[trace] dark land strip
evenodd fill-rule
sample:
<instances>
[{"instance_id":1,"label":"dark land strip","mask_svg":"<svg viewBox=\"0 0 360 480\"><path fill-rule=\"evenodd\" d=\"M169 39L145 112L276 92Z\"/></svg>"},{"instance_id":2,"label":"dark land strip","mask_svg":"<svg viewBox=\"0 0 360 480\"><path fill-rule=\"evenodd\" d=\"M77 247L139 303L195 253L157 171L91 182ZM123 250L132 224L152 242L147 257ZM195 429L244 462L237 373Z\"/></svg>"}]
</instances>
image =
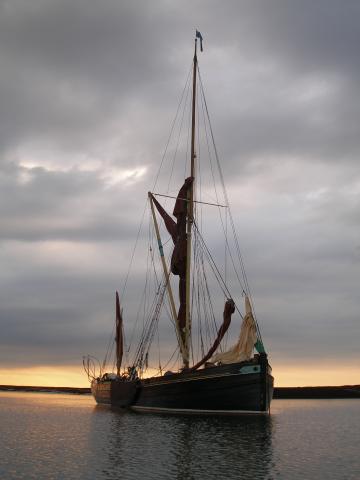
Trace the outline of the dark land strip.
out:
<instances>
[{"instance_id":1,"label":"dark land strip","mask_svg":"<svg viewBox=\"0 0 360 480\"><path fill-rule=\"evenodd\" d=\"M278 387L274 389L274 399L330 399L353 398L360 398L360 385L347 385L345 386L332 386L310 387ZM27 386L0 385L0 391L41 392L77 394L83 395L84 394L91 394L90 388L62 387Z\"/></svg>"}]
</instances>

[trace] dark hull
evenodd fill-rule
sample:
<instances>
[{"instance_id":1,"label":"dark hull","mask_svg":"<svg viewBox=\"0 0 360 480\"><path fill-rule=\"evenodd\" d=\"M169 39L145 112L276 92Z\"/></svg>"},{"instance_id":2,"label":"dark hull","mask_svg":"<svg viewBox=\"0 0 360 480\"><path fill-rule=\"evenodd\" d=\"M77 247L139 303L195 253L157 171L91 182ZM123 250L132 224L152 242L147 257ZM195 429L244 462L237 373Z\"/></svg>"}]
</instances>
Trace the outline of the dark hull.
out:
<instances>
[{"instance_id":1,"label":"dark hull","mask_svg":"<svg viewBox=\"0 0 360 480\"><path fill-rule=\"evenodd\" d=\"M170 374L158 377L135 381L112 380L93 383L92 392L97 402L120 407L129 407L134 410L145 412L197 413L222 414L257 413L268 413L273 393L273 379L267 360L259 364L245 362L208 368L189 373Z\"/></svg>"}]
</instances>

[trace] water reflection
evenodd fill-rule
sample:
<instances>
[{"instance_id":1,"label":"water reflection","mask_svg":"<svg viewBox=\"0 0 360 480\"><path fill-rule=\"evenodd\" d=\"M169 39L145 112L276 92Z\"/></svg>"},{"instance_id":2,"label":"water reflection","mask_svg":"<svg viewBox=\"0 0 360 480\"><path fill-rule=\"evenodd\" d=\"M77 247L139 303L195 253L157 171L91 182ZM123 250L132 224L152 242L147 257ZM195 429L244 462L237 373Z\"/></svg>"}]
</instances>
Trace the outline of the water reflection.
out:
<instances>
[{"instance_id":1,"label":"water reflection","mask_svg":"<svg viewBox=\"0 0 360 480\"><path fill-rule=\"evenodd\" d=\"M272 420L267 417L244 416L233 418L228 417L222 418L201 417L193 418L178 418L174 426L174 445L176 449L174 456L176 468L175 474L177 479L188 478L209 478L209 473L214 478L262 478L266 477L271 465L272 451L271 438Z\"/></svg>"},{"instance_id":2,"label":"water reflection","mask_svg":"<svg viewBox=\"0 0 360 480\"><path fill-rule=\"evenodd\" d=\"M148 479L155 478L198 479L211 478L243 479L269 478L272 465L272 439L273 421L271 417L260 416L220 417L141 415L96 407L94 411L92 435L92 448L98 460L95 466L99 476L106 478L136 479L143 477Z\"/></svg>"},{"instance_id":3,"label":"water reflection","mask_svg":"<svg viewBox=\"0 0 360 480\"><path fill-rule=\"evenodd\" d=\"M359 462L360 426L360 399L328 400L274 400L271 418L262 417L220 418L143 415L125 413L95 406L92 397L8 392L0 393L0 479L53 480L154 479L267 479L290 480L317 479L321 480L336 479L356 480L360 479Z\"/></svg>"}]
</instances>

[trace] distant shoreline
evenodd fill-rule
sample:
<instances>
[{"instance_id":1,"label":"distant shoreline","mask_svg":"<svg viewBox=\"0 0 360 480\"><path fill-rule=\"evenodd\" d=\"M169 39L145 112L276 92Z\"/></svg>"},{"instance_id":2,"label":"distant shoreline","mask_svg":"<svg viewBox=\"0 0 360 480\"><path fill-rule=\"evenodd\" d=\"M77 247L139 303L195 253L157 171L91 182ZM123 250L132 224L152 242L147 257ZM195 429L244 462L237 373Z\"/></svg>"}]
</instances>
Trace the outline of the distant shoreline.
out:
<instances>
[{"instance_id":1,"label":"distant shoreline","mask_svg":"<svg viewBox=\"0 0 360 480\"><path fill-rule=\"evenodd\" d=\"M360 385L347 385L343 386L330 386L308 387L278 387L274 389L274 399L331 399L354 398L360 398ZM82 395L86 395L91 393L90 388L82 387L56 387L34 386L26 386L0 385L0 391L12 391L54 393L62 393Z\"/></svg>"},{"instance_id":2,"label":"distant shoreline","mask_svg":"<svg viewBox=\"0 0 360 480\"><path fill-rule=\"evenodd\" d=\"M79 395L87 394L91 394L91 389L87 387L59 387L37 386L29 386L7 385L0 385L0 391L18 391L29 392L58 393L81 394Z\"/></svg>"},{"instance_id":3,"label":"distant shoreline","mask_svg":"<svg viewBox=\"0 0 360 480\"><path fill-rule=\"evenodd\" d=\"M330 399L353 398L360 398L360 385L348 385L344 386L329 386L307 387L279 387L274 389L274 399Z\"/></svg>"}]
</instances>

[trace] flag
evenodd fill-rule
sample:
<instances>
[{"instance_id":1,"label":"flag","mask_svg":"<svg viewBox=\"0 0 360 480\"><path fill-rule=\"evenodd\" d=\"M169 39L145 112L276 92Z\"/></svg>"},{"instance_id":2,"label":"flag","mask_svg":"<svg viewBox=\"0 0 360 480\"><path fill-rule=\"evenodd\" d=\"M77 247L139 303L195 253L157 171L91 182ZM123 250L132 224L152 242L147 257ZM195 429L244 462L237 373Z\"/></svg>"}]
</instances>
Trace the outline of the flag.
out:
<instances>
[{"instance_id":1,"label":"flag","mask_svg":"<svg viewBox=\"0 0 360 480\"><path fill-rule=\"evenodd\" d=\"M203 50L203 43L202 45L203 38L201 34L197 29L196 31L196 38L199 38L200 40L200 49L202 53Z\"/></svg>"}]
</instances>

